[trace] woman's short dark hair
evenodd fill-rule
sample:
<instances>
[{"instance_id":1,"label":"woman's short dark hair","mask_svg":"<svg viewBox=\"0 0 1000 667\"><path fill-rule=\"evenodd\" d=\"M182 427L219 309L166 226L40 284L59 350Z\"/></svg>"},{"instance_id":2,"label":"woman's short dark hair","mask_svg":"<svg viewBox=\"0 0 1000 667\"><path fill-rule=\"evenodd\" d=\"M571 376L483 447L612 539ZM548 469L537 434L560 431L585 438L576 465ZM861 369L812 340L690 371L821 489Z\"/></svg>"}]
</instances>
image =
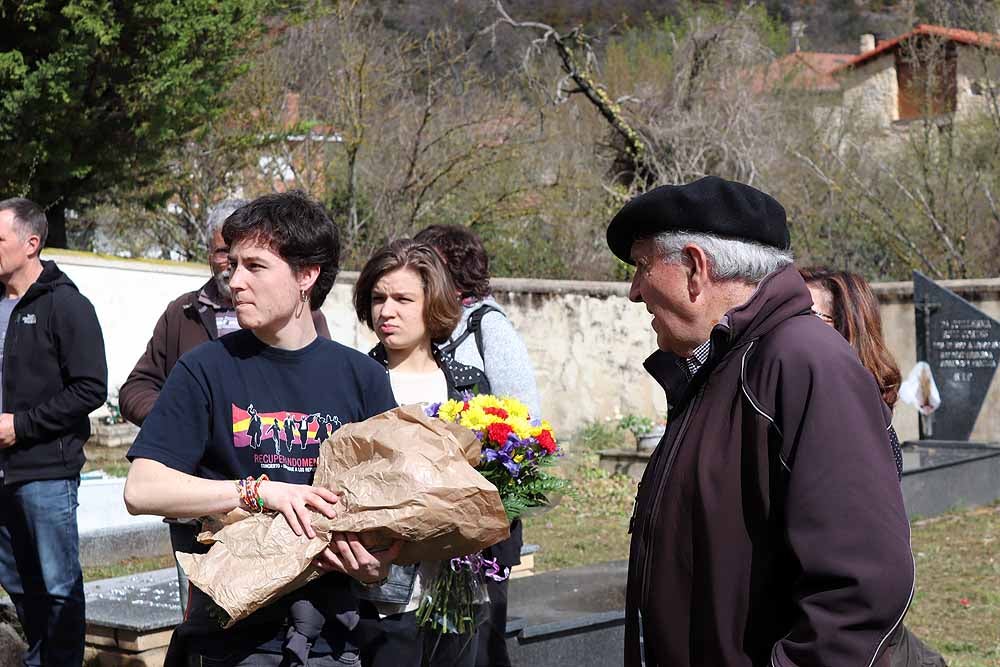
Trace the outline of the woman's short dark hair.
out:
<instances>
[{"instance_id":1,"label":"woman's short dark hair","mask_svg":"<svg viewBox=\"0 0 1000 667\"><path fill-rule=\"evenodd\" d=\"M354 305L358 319L374 330L372 315L372 292L378 281L385 275L396 270L406 268L411 269L419 275L423 286L424 300L423 319L431 339L435 343L446 341L461 318L462 308L456 296L456 288L443 262L435 250L430 245L407 239L400 239L392 242L375 252L362 269L354 289Z\"/></svg>"},{"instance_id":2,"label":"woman's short dark hair","mask_svg":"<svg viewBox=\"0 0 1000 667\"><path fill-rule=\"evenodd\" d=\"M799 268L800 273L807 285L816 284L831 293L833 326L855 350L862 364L874 375L884 401L891 409L896 403L902 378L898 367L883 338L879 305L865 278L852 272L834 270L823 267Z\"/></svg>"},{"instance_id":3,"label":"woman's short dark hair","mask_svg":"<svg viewBox=\"0 0 1000 667\"><path fill-rule=\"evenodd\" d=\"M478 235L464 227L456 225L430 225L416 234L413 240L431 245L440 253L455 284L463 298L471 297L482 299L490 295L489 258Z\"/></svg>"},{"instance_id":4,"label":"woman's short dark hair","mask_svg":"<svg viewBox=\"0 0 1000 667\"><path fill-rule=\"evenodd\" d=\"M340 249L339 231L322 205L311 199L303 192L297 190L262 196L240 207L227 218L222 229L223 239L229 247L248 241L270 249L277 254L297 272L308 266L319 265L320 271L310 293L310 309L315 310L320 308L333 285L339 269Z\"/></svg>"}]
</instances>

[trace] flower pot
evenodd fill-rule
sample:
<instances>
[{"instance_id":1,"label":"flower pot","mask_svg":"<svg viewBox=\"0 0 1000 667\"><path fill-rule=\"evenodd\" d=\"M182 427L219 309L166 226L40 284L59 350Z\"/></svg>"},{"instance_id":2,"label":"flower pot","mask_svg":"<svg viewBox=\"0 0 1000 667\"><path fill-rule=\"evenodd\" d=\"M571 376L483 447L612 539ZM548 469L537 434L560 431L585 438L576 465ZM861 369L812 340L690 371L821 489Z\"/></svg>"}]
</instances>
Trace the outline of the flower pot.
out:
<instances>
[{"instance_id":1,"label":"flower pot","mask_svg":"<svg viewBox=\"0 0 1000 667\"><path fill-rule=\"evenodd\" d=\"M651 430L640 436L637 440L637 449L642 450L650 450L654 449L662 438L665 432L665 425L659 424Z\"/></svg>"}]
</instances>

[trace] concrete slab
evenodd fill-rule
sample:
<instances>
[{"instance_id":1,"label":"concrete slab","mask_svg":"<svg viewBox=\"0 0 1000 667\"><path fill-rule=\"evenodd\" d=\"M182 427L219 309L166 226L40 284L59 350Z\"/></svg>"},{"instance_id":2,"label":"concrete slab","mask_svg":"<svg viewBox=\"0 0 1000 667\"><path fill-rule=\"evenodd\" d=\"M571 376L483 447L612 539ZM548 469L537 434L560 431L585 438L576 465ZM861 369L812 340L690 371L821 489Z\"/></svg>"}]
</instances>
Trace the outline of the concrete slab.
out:
<instances>
[{"instance_id":1,"label":"concrete slab","mask_svg":"<svg viewBox=\"0 0 1000 667\"><path fill-rule=\"evenodd\" d=\"M583 667L600 667L621 663L624 652L624 610L627 561L603 563L536 574L530 578L511 580L509 593L508 648L514 665L540 667L571 665Z\"/></svg>"},{"instance_id":2,"label":"concrete slab","mask_svg":"<svg viewBox=\"0 0 1000 667\"><path fill-rule=\"evenodd\" d=\"M175 568L168 568L150 572L90 582L85 585L86 611L88 625L147 633L172 628L180 622L182 617Z\"/></svg>"}]
</instances>

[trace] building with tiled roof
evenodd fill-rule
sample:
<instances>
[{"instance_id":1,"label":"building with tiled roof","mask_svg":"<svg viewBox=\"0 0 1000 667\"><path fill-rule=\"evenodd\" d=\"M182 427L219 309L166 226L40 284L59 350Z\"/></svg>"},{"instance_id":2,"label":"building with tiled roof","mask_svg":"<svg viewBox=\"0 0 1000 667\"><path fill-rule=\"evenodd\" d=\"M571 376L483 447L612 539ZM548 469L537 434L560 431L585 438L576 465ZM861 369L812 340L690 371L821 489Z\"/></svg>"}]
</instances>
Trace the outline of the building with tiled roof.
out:
<instances>
[{"instance_id":1,"label":"building with tiled roof","mask_svg":"<svg viewBox=\"0 0 1000 667\"><path fill-rule=\"evenodd\" d=\"M815 92L835 92L840 90L840 83L831 73L854 58L853 54L796 51L773 61L754 73L753 88L755 92L769 91L781 88Z\"/></svg>"},{"instance_id":2,"label":"building with tiled roof","mask_svg":"<svg viewBox=\"0 0 1000 667\"><path fill-rule=\"evenodd\" d=\"M862 38L862 51L829 72L843 90L843 105L856 117L887 129L897 124L925 118L951 119L968 117L987 108L1000 80L1000 35L919 23L913 30L889 40L878 42L871 34Z\"/></svg>"}]
</instances>

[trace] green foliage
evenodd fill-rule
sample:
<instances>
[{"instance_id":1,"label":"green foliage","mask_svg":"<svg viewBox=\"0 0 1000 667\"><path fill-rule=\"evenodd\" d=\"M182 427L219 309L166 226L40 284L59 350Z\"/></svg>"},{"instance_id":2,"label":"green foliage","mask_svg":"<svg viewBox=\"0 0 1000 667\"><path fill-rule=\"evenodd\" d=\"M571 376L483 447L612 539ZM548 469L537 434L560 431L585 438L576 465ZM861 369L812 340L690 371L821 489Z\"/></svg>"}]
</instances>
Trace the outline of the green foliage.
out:
<instances>
[{"instance_id":1,"label":"green foliage","mask_svg":"<svg viewBox=\"0 0 1000 667\"><path fill-rule=\"evenodd\" d=\"M163 152L222 111L227 84L242 70L240 60L261 31L261 16L275 6L270 0L197 0L112 3L106 0L68 0L64 2L29 2L0 12L0 32L5 38L0 58L0 147L5 157L0 168L0 192L22 193L54 211L50 216L50 244L63 245L62 212L99 196L107 189L131 184L139 187L157 173Z\"/></svg>"},{"instance_id":2,"label":"green foliage","mask_svg":"<svg viewBox=\"0 0 1000 667\"><path fill-rule=\"evenodd\" d=\"M627 414L619 419L618 426L619 429L626 430L630 432L636 440L653 429L654 425L654 421L650 418L632 414Z\"/></svg>"},{"instance_id":3,"label":"green foliage","mask_svg":"<svg viewBox=\"0 0 1000 667\"><path fill-rule=\"evenodd\" d=\"M555 463L550 456L542 457L538 466L524 466L520 476L514 477L497 461L481 463L476 469L497 488L508 518L511 522L518 518L531 508L545 506L553 494L566 492L571 486L569 481L551 474L544 469L552 467Z\"/></svg>"},{"instance_id":4,"label":"green foliage","mask_svg":"<svg viewBox=\"0 0 1000 667\"><path fill-rule=\"evenodd\" d=\"M603 450L620 448L622 441L622 435L616 423L608 421L590 421L575 436L572 441L580 445L586 452L597 452Z\"/></svg>"},{"instance_id":5,"label":"green foliage","mask_svg":"<svg viewBox=\"0 0 1000 667\"><path fill-rule=\"evenodd\" d=\"M622 448L623 443L627 443L630 436L637 441L641 437L653 429L656 424L655 420L651 418L633 414L627 414L614 421L591 421L578 431L572 441L577 444L587 453L593 453L605 450Z\"/></svg>"}]
</instances>

